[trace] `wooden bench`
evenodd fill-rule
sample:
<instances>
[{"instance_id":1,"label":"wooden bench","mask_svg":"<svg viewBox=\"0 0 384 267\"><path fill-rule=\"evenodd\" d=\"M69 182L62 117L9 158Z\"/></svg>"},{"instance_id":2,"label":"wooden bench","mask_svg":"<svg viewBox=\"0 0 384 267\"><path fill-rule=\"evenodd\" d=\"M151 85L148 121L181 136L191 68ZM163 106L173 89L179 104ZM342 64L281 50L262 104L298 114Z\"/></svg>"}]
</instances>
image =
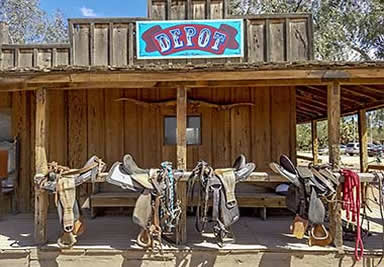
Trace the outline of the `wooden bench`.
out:
<instances>
[{"instance_id":1,"label":"wooden bench","mask_svg":"<svg viewBox=\"0 0 384 267\"><path fill-rule=\"evenodd\" d=\"M138 193L128 191L120 192L99 192L97 183L92 186L92 193L90 197L91 216L94 217L97 215L97 208L120 207L134 207ZM251 208L260 208L260 215L265 221L267 212L267 208L286 208L285 197L272 192L237 192L237 198L240 207ZM276 185L283 182L287 182L286 179L278 175L262 172L255 172L247 179L241 183L245 183L259 185ZM187 172L184 177L178 183L186 183L189 173ZM196 205L198 198L194 198L193 203L188 203L188 206ZM99 183L104 182L103 175L95 182ZM186 191L181 193L186 194Z\"/></svg>"},{"instance_id":2,"label":"wooden bench","mask_svg":"<svg viewBox=\"0 0 384 267\"><path fill-rule=\"evenodd\" d=\"M240 207L249 208L260 208L260 215L262 219L266 220L266 214L267 208L286 208L285 197L274 193L263 192L259 192L251 193L250 192L244 193L237 193L237 199ZM119 207L134 207L138 194L134 192L100 192L90 196L91 210L92 217L96 217L98 208ZM188 206L195 206L198 201L196 196L193 200L193 203L188 203Z\"/></svg>"}]
</instances>

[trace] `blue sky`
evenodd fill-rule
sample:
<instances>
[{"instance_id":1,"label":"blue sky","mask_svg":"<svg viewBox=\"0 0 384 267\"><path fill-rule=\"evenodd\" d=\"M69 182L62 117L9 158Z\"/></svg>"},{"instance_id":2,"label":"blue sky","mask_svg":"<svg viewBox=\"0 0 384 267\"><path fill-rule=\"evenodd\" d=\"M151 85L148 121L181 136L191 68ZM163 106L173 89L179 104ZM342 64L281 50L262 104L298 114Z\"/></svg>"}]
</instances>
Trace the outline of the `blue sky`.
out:
<instances>
[{"instance_id":1,"label":"blue sky","mask_svg":"<svg viewBox=\"0 0 384 267\"><path fill-rule=\"evenodd\" d=\"M56 9L61 9L66 17L70 18L93 17L142 17L146 16L147 0L79 0L40 0L41 7L48 13L52 13Z\"/></svg>"}]
</instances>

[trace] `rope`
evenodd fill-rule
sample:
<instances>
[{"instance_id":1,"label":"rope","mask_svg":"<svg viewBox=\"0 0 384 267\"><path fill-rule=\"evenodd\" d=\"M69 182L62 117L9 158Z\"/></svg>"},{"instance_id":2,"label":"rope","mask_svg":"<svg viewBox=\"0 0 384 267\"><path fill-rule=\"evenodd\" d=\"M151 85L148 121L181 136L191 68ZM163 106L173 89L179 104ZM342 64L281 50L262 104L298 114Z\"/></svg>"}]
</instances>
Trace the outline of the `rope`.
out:
<instances>
[{"instance_id":1,"label":"rope","mask_svg":"<svg viewBox=\"0 0 384 267\"><path fill-rule=\"evenodd\" d=\"M352 222L356 222L357 229L356 231L355 250L354 254L356 262L362 259L364 252L364 245L361 237L360 214L360 207L361 203L360 196L360 180L358 174L350 170L343 169L340 173L344 176L343 191L343 208L346 212L346 216L347 220L352 219ZM356 198L355 200L354 193L354 189L356 194Z\"/></svg>"},{"instance_id":2,"label":"rope","mask_svg":"<svg viewBox=\"0 0 384 267\"><path fill-rule=\"evenodd\" d=\"M384 217L383 204L384 206L383 197L384 192L383 183L384 174L383 172L379 172L381 173L381 178L376 172L374 173L379 179L379 205L381 217L382 223L382 254L378 263L376 266L380 266L380 265L383 260L384 254Z\"/></svg>"}]
</instances>

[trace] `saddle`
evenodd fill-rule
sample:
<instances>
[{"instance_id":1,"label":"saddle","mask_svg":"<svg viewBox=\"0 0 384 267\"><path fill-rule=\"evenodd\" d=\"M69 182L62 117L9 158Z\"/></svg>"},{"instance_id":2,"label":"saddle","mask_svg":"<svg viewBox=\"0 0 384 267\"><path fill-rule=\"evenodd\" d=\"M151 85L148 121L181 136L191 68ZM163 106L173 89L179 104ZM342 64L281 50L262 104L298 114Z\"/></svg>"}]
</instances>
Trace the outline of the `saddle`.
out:
<instances>
[{"instance_id":1,"label":"saddle","mask_svg":"<svg viewBox=\"0 0 384 267\"><path fill-rule=\"evenodd\" d=\"M182 171L172 170L172 162L162 162L159 169L143 169L137 166L132 156L128 154L124 156L123 161L114 163L108 174L106 181L127 190L136 191L141 192L136 202L132 219L135 224L139 225L141 229L137 239L137 244L145 248L152 247L153 250L162 250L162 237L172 235L178 223L181 212L180 201L177 200L176 189L176 180L183 175Z\"/></svg>"},{"instance_id":2,"label":"saddle","mask_svg":"<svg viewBox=\"0 0 384 267\"><path fill-rule=\"evenodd\" d=\"M77 242L76 238L84 232L85 226L80 207L76 197L76 187L91 179L95 179L97 175L105 170L105 164L102 160L93 155L81 169L70 169L64 166L61 166L54 162L48 164L48 174L37 174L35 177L35 182L39 185L41 189L46 190L50 193L55 195L55 203L57 207L59 222L62 227L62 231L56 243L62 248L70 248Z\"/></svg>"},{"instance_id":3,"label":"saddle","mask_svg":"<svg viewBox=\"0 0 384 267\"><path fill-rule=\"evenodd\" d=\"M0 150L0 180L6 178L7 178L8 174L8 151L4 150Z\"/></svg>"},{"instance_id":4,"label":"saddle","mask_svg":"<svg viewBox=\"0 0 384 267\"><path fill-rule=\"evenodd\" d=\"M301 239L304 237L308 225L312 225L309 234L309 245L327 246L332 242L332 238L329 234L324 224L326 213L326 208L323 202L326 199L333 199L335 195L338 181L334 176L327 166L316 166L310 165L307 167L295 167L286 155L280 155L280 163L270 163L270 169L286 178L291 182L286 199L287 208L296 214L295 218L291 226L291 231L296 238Z\"/></svg>"},{"instance_id":5,"label":"saddle","mask_svg":"<svg viewBox=\"0 0 384 267\"><path fill-rule=\"evenodd\" d=\"M232 168L217 169L213 170L205 161L199 161L193 171L188 181L188 196L193 199L194 186L197 184L199 188L195 227L198 232L203 232L208 221L214 222L213 231L219 246L223 246L225 243L234 242L234 237L230 228L232 224L238 221L240 216L238 205L235 194L235 187L238 182L246 178L252 173L255 168L255 163L246 163L245 155L240 155L236 160ZM212 200L212 214L208 217L208 204L210 197Z\"/></svg>"}]
</instances>

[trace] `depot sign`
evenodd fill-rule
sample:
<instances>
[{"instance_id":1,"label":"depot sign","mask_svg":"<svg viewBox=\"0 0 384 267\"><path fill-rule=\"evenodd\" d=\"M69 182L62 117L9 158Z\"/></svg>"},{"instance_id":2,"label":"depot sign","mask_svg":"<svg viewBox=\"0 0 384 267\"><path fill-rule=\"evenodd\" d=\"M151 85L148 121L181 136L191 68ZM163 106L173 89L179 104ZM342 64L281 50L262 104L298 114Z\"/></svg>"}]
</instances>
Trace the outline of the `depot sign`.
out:
<instances>
[{"instance_id":1,"label":"depot sign","mask_svg":"<svg viewBox=\"0 0 384 267\"><path fill-rule=\"evenodd\" d=\"M234 19L232 20L204 20L182 21L163 21L137 22L137 59L143 59L168 58L201 58L224 57L243 57L243 20Z\"/></svg>"}]
</instances>

